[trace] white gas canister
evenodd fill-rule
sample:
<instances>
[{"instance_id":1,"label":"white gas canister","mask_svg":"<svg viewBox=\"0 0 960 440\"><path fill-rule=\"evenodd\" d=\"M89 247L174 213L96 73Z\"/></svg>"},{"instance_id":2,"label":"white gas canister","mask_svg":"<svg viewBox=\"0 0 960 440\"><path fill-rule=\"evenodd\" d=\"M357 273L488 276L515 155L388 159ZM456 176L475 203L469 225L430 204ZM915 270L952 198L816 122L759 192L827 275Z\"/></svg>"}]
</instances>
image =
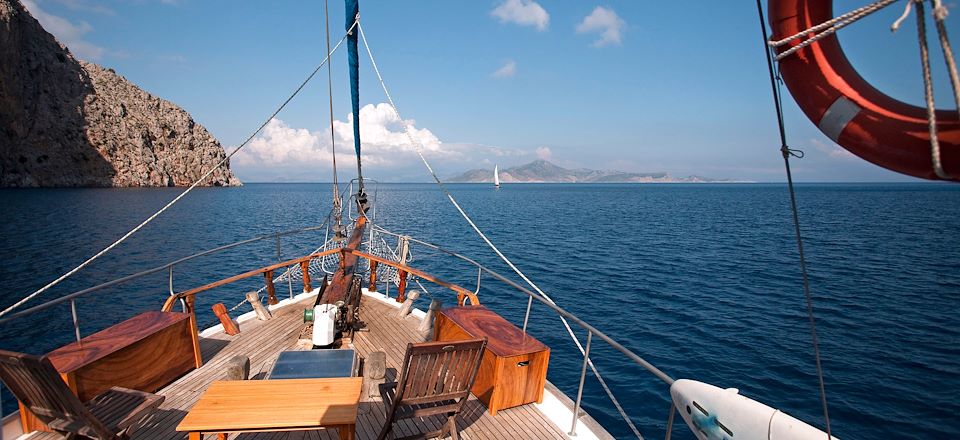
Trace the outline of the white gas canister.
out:
<instances>
[{"instance_id":1,"label":"white gas canister","mask_svg":"<svg viewBox=\"0 0 960 440\"><path fill-rule=\"evenodd\" d=\"M315 346L326 346L332 344L335 339L335 325L336 315L338 310L336 306L332 304L319 304L314 307L313 320L313 334L312 341Z\"/></svg>"}]
</instances>

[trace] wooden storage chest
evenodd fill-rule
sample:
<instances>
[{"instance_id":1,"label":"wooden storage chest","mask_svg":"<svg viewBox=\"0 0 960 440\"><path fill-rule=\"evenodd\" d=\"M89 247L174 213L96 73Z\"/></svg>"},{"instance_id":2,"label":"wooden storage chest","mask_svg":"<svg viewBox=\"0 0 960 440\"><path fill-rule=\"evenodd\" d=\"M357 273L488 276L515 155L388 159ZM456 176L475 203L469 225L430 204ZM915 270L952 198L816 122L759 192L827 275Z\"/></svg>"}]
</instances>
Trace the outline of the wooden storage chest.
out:
<instances>
[{"instance_id":1,"label":"wooden storage chest","mask_svg":"<svg viewBox=\"0 0 960 440\"><path fill-rule=\"evenodd\" d=\"M534 402L541 403L543 395L550 352L548 347L482 305L446 308L436 317L434 339L438 341L450 341L486 337L488 342L472 392L487 406L492 416L500 410Z\"/></svg>"},{"instance_id":2,"label":"wooden storage chest","mask_svg":"<svg viewBox=\"0 0 960 440\"><path fill-rule=\"evenodd\" d=\"M54 350L46 355L72 391L84 402L114 386L119 386L149 392L156 391L192 369L200 367L202 363L196 329L188 313L148 311L83 338L80 343L74 342ZM21 405L21 421L25 431L46 428Z\"/></svg>"}]
</instances>

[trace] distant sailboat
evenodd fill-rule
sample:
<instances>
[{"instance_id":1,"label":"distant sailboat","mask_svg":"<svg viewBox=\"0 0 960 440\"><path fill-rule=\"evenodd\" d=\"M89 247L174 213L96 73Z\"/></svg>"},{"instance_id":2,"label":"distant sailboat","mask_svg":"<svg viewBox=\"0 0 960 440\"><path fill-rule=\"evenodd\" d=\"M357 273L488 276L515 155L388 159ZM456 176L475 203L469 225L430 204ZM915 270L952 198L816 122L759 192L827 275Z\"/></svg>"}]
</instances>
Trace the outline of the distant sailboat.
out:
<instances>
[{"instance_id":1,"label":"distant sailboat","mask_svg":"<svg viewBox=\"0 0 960 440\"><path fill-rule=\"evenodd\" d=\"M499 176L498 167L499 166L495 165L494 174L494 184L495 188L499 188L500 186L500 181Z\"/></svg>"}]
</instances>

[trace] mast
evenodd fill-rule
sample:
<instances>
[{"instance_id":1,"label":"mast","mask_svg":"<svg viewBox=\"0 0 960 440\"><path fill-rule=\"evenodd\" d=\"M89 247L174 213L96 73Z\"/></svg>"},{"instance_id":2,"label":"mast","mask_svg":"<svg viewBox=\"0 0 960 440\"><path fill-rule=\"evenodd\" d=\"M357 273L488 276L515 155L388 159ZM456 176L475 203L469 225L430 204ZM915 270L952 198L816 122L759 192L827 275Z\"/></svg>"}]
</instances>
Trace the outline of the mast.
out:
<instances>
[{"instance_id":1,"label":"mast","mask_svg":"<svg viewBox=\"0 0 960 440\"><path fill-rule=\"evenodd\" d=\"M354 23L359 20L359 7L358 0L345 0L345 28L348 33L347 39L348 61L350 80L352 111L354 116L353 123L354 144L356 153L358 188L356 199L360 212L367 211L367 199L364 189L364 183L362 174L361 159L359 88L358 35L358 30L354 27Z\"/></svg>"},{"instance_id":2,"label":"mast","mask_svg":"<svg viewBox=\"0 0 960 440\"><path fill-rule=\"evenodd\" d=\"M365 228L369 220L363 214L367 208L367 199L363 187L360 157L359 104L358 81L358 31L354 24L359 18L358 0L345 0L347 39L349 62L352 106L354 117L354 141L357 158L358 184L359 188L356 194L356 201L361 214L357 217L353 230L344 246L345 249L357 250L361 249ZM351 307L355 311L359 309L360 301L360 281L356 276L359 266L359 259L356 255L346 252L341 254L339 267L334 273L328 286L323 290L317 300L317 304L335 304L340 301ZM349 313L347 317L348 325L357 324L354 313Z\"/></svg>"}]
</instances>

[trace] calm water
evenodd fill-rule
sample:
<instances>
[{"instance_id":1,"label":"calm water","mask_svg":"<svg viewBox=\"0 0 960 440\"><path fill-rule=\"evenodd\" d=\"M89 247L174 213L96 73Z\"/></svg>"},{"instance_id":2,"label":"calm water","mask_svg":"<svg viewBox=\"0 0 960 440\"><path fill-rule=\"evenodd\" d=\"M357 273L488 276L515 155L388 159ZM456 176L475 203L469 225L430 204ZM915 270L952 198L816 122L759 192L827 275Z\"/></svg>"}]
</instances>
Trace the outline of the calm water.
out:
<instances>
[{"instance_id":1,"label":"calm water","mask_svg":"<svg viewBox=\"0 0 960 440\"><path fill-rule=\"evenodd\" d=\"M496 244L561 304L675 377L697 379L732 388L822 427L817 384L786 188L781 185L506 185L497 192L485 185L453 185L454 193ZM798 189L834 434L843 439L960 437L956 416L960 413L960 234L960 186L932 184L810 185ZM0 259L0 305L6 306L94 253L176 195L176 190L164 189L0 190ZM240 188L198 190L130 241L45 296L51 298L205 249L262 234L319 224L329 206L328 185L251 185ZM476 238L434 185L381 185L378 194L378 223L469 254L504 274L510 271ZM669 407L667 387L605 345L597 342L591 357L643 432L649 438L662 438ZM78 303L83 334L88 334L140 311L159 308L167 292L166 273L102 292ZM174 272L177 291L277 261L274 239L181 265ZM73 338L69 307L58 306L0 329L0 348L43 353ZM574 396L581 358L551 311L535 306L529 331L553 348L548 379ZM497 283L485 278L480 300L520 324L526 300ZM617 437L630 434L593 378L588 380L584 406ZM415 264L472 288L476 272L414 248ZM244 291L259 287L259 280L211 292L199 302L201 324L216 319L201 313L217 301L236 305ZM322 243L322 232L281 239L282 258L293 258ZM691 438L677 417L677 438ZM3 401L5 414L13 408L8 393Z\"/></svg>"}]
</instances>

